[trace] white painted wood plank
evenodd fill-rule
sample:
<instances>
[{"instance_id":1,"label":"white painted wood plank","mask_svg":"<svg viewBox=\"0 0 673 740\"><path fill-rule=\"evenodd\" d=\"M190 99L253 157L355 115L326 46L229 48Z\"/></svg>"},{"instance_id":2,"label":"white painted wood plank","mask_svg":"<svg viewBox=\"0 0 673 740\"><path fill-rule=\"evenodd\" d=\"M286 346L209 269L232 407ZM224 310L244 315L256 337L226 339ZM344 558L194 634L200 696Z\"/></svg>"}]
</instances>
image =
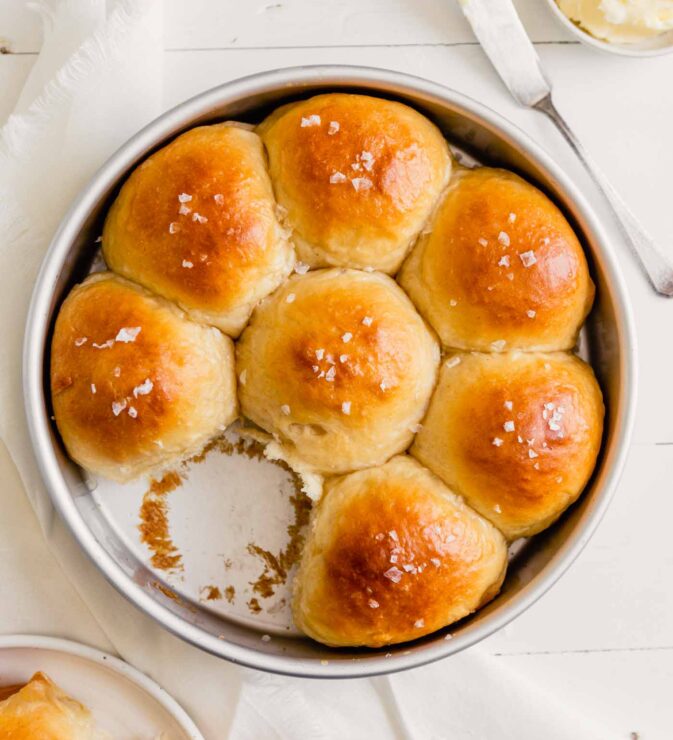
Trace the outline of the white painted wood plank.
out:
<instances>
[{"instance_id":1,"label":"white painted wood plank","mask_svg":"<svg viewBox=\"0 0 673 740\"><path fill-rule=\"evenodd\" d=\"M615 740L669 740L673 735L673 707L670 700L670 693L673 682L673 651L635 651L583 654L535 655L501 658L511 669L516 669L537 685L548 690L567 707L569 713L581 720L583 716L602 719L604 727ZM532 740L526 737L525 728L506 728L513 733L504 737ZM450 659L440 666L450 671ZM485 698L485 709L489 701Z\"/></svg>"},{"instance_id":2,"label":"white painted wood plank","mask_svg":"<svg viewBox=\"0 0 673 740\"><path fill-rule=\"evenodd\" d=\"M168 4L166 48L237 46L241 47L308 46L320 45L341 46L391 44L436 44L472 42L474 38L456 0L312 0L255 0L245 3L227 2L213 3L209 0L196 0L190 3L172 2ZM540 0L518 0L517 6L533 38L538 41L570 38Z\"/></svg>"},{"instance_id":3,"label":"white painted wood plank","mask_svg":"<svg viewBox=\"0 0 673 740\"><path fill-rule=\"evenodd\" d=\"M165 44L168 49L318 46L383 45L396 44L440 44L474 42L474 38L455 0L244 0L221 0L217 3L210 0L166 0ZM38 15L26 7L24 0L4 0L0 5L0 35L5 45L15 52L36 52L42 40ZM540 0L516 0L517 7L533 39L537 41L567 40L571 38Z\"/></svg>"},{"instance_id":4,"label":"white painted wood plank","mask_svg":"<svg viewBox=\"0 0 673 740\"><path fill-rule=\"evenodd\" d=\"M550 722L562 718L564 728L575 728L576 737L592 737L591 730L597 728L601 738L616 740L671 740L673 725L673 714L669 692L673 681L673 663L671 651L619 651L604 653L565 653L495 657L493 666L480 652L489 649L489 640L469 651L472 655L471 670L465 671L468 656L458 656L391 677L391 681L409 727L416 730L414 738L469 740L544 740L546 735L518 720L520 707L533 700L538 703L530 709L533 716L547 715ZM477 728L463 728L456 735L453 720L468 713L472 707L481 707L499 727L495 734L482 735ZM425 715L429 708L431 718L436 715L436 707L443 707L447 721L444 734L423 734ZM490 679L507 682L498 698L493 696L494 689ZM464 683L464 690L455 690L457 670ZM477 670L487 672L483 686L477 682ZM503 696L511 697L512 711L503 706ZM549 727L552 736L559 727Z\"/></svg>"}]
</instances>

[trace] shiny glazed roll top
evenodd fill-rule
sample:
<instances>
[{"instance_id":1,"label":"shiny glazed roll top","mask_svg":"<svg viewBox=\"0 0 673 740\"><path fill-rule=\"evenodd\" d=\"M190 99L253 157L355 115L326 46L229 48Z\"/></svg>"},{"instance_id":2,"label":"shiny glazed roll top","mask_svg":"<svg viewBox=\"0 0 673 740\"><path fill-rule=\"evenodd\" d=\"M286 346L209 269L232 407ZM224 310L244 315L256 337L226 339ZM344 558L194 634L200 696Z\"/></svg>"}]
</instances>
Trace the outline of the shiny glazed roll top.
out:
<instances>
[{"instance_id":1,"label":"shiny glazed roll top","mask_svg":"<svg viewBox=\"0 0 673 740\"><path fill-rule=\"evenodd\" d=\"M439 357L438 343L401 289L385 274L331 268L293 277L257 308L237 345L237 369L239 380L239 397L243 415L274 436L274 455L285 459L297 469L320 473L340 473L382 463L407 447L426 408L435 381Z\"/></svg>"},{"instance_id":2,"label":"shiny glazed roll top","mask_svg":"<svg viewBox=\"0 0 673 740\"><path fill-rule=\"evenodd\" d=\"M450 175L451 161L448 146L438 129L420 113L399 103L369 96L336 93L322 95L278 108L258 128L268 152L270 173L278 203L286 212L286 223L291 228L299 259L313 267L341 266L361 268L371 267L391 274L396 272L415 238L426 222Z\"/></svg>"},{"instance_id":3,"label":"shiny glazed roll top","mask_svg":"<svg viewBox=\"0 0 673 740\"><path fill-rule=\"evenodd\" d=\"M422 427L410 452L481 514L492 522L510 539L532 535L546 528L581 494L593 471L602 440L604 410L601 391L590 367L575 356L564 353L517 353L499 354L469 354L452 356L443 363L438 384Z\"/></svg>"},{"instance_id":4,"label":"shiny glazed roll top","mask_svg":"<svg viewBox=\"0 0 673 740\"><path fill-rule=\"evenodd\" d=\"M275 215L275 205L261 141L255 133L237 124L225 123L195 128L183 134L139 165L123 186L106 219L103 235L103 251L106 262L112 270L179 304L193 319L214 325L233 336L237 336L257 302L276 288L290 272L293 264L293 252Z\"/></svg>"},{"instance_id":5,"label":"shiny glazed roll top","mask_svg":"<svg viewBox=\"0 0 673 740\"><path fill-rule=\"evenodd\" d=\"M594 289L581 245L563 214L543 193L513 173L498 169L480 168L470 170L462 168L454 173L446 195L438 207L427 233L422 235L398 276L399 282L423 315L437 332L444 347L485 351L505 351L517 348L531 350L566 350L574 346L580 328L592 305Z\"/></svg>"},{"instance_id":6,"label":"shiny glazed roll top","mask_svg":"<svg viewBox=\"0 0 673 740\"><path fill-rule=\"evenodd\" d=\"M507 559L505 540L499 532L447 488L437 477L408 456L397 456L380 468L362 471L328 481L325 494L316 510L295 584L293 612L296 625L314 639L331 646L363 646L376 647L413 640L436 631L470 614L497 594L505 574Z\"/></svg>"},{"instance_id":7,"label":"shiny glazed roll top","mask_svg":"<svg viewBox=\"0 0 673 740\"><path fill-rule=\"evenodd\" d=\"M62 305L55 325L51 357L51 389L55 420L71 459L92 472L123 483L144 473L157 472L200 451L206 443L236 418L237 410L233 342L218 330L188 320L180 308L111 273L96 273L74 288Z\"/></svg>"}]
</instances>

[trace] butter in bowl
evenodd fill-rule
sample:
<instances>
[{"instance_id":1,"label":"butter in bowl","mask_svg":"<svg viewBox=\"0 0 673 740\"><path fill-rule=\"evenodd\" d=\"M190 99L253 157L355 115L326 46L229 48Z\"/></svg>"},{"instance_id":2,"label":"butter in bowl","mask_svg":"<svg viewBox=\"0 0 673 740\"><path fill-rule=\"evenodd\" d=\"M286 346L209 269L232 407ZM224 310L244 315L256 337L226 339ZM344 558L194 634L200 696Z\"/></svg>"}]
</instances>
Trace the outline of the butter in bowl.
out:
<instances>
[{"instance_id":1,"label":"butter in bowl","mask_svg":"<svg viewBox=\"0 0 673 740\"><path fill-rule=\"evenodd\" d=\"M584 43L600 50L627 56L653 56L673 52L673 0L548 0L554 13L564 26Z\"/></svg>"}]
</instances>

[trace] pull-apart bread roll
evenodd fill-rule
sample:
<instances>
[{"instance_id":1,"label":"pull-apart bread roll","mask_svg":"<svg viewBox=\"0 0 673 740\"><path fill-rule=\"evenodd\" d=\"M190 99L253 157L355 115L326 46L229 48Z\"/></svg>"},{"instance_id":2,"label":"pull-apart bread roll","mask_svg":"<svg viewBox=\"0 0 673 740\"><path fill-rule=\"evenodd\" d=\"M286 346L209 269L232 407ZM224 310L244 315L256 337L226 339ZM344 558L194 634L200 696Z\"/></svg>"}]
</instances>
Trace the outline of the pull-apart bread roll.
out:
<instances>
[{"instance_id":1,"label":"pull-apart bread roll","mask_svg":"<svg viewBox=\"0 0 673 740\"><path fill-rule=\"evenodd\" d=\"M93 717L87 708L69 696L44 674L37 672L25 686L0 703L0 737L9 740L102 740L108 736L96 731Z\"/></svg>"},{"instance_id":2,"label":"pull-apart bread roll","mask_svg":"<svg viewBox=\"0 0 673 740\"><path fill-rule=\"evenodd\" d=\"M214 325L235 337L240 332L257 302L276 288L293 268L293 252L276 217L274 200L261 141L255 133L240 126L226 123L192 129L151 156L132 173L110 209L103 232L103 253L108 266L116 272L179 304L193 319Z\"/></svg>"},{"instance_id":3,"label":"pull-apart bread roll","mask_svg":"<svg viewBox=\"0 0 673 740\"><path fill-rule=\"evenodd\" d=\"M122 482L148 472L154 472L196 453L236 417L237 409L233 343L217 329L192 322L174 305L121 278L108 273L98 273L74 288L61 307L55 326L51 358L52 401L57 425L71 458L91 472Z\"/></svg>"},{"instance_id":4,"label":"pull-apart bread roll","mask_svg":"<svg viewBox=\"0 0 673 740\"><path fill-rule=\"evenodd\" d=\"M278 203L287 210L286 223L292 228L299 259L313 267L342 266L361 268L371 267L391 274L396 272L414 240L425 224L450 175L451 160L447 144L438 129L420 113L400 103L361 95L343 94L326 94L278 108L258 129L268 152L270 173Z\"/></svg>"},{"instance_id":5,"label":"pull-apart bread roll","mask_svg":"<svg viewBox=\"0 0 673 740\"><path fill-rule=\"evenodd\" d=\"M454 172L447 193L435 212L429 233L423 234L400 272L399 281L423 315L438 333L444 347L488 351L501 351L517 348L531 350L559 350L573 348L580 328L592 305L594 290L582 248L570 225L559 210L542 192L512 173L497 169L479 168Z\"/></svg>"},{"instance_id":6,"label":"pull-apart bread roll","mask_svg":"<svg viewBox=\"0 0 673 740\"><path fill-rule=\"evenodd\" d=\"M407 641L424 636L467 616L496 595L504 578L507 560L506 541L496 529L455 495L432 473L407 456L397 456L383 466L328 480L324 497L317 507L295 584L293 605L294 621L309 636L330 646L379 646Z\"/></svg>"},{"instance_id":7,"label":"pull-apart bread roll","mask_svg":"<svg viewBox=\"0 0 673 740\"><path fill-rule=\"evenodd\" d=\"M424 414L435 381L439 357L438 344L402 290L387 275L332 268L294 277L258 306L237 345L237 368L242 414L275 437L277 454L301 472L340 473L382 463L410 445L416 426Z\"/></svg>"},{"instance_id":8,"label":"pull-apart bread roll","mask_svg":"<svg viewBox=\"0 0 673 740\"><path fill-rule=\"evenodd\" d=\"M550 525L581 493L593 471L601 443L604 411L601 391L590 367L575 356L563 353L517 353L456 355L443 362L439 382L422 427L410 452L480 513L496 525L510 540L535 534Z\"/></svg>"}]
</instances>

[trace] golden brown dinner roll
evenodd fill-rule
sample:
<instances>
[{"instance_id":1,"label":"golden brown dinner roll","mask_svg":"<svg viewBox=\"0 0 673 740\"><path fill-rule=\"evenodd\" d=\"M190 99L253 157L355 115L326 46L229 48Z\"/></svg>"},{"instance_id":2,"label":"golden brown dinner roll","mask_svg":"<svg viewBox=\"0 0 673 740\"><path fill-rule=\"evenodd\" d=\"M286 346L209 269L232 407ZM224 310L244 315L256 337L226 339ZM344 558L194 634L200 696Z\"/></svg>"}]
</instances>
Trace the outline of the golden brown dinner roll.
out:
<instances>
[{"instance_id":1,"label":"golden brown dinner roll","mask_svg":"<svg viewBox=\"0 0 673 740\"><path fill-rule=\"evenodd\" d=\"M295 624L312 638L331 646L379 646L407 641L426 635L465 617L495 596L504 578L507 561L506 544L501 534L441 483L439 479L408 456L397 456L383 466L328 480L324 496L316 510L296 581L293 608Z\"/></svg>"},{"instance_id":2,"label":"golden brown dinner roll","mask_svg":"<svg viewBox=\"0 0 673 740\"><path fill-rule=\"evenodd\" d=\"M55 326L51 358L52 401L57 425L71 458L90 471L120 482L166 467L196 453L236 417L237 409L232 341L216 329L192 322L174 305L111 273L97 273L74 288L61 307Z\"/></svg>"},{"instance_id":3,"label":"golden brown dinner roll","mask_svg":"<svg viewBox=\"0 0 673 740\"><path fill-rule=\"evenodd\" d=\"M422 427L410 452L466 499L467 503L496 525L510 540L534 534L546 528L579 496L592 474L601 443L604 411L601 392L590 367L573 355L513 352L502 354L459 354L445 360L441 369L439 382Z\"/></svg>"},{"instance_id":4,"label":"golden brown dinner roll","mask_svg":"<svg viewBox=\"0 0 673 740\"><path fill-rule=\"evenodd\" d=\"M392 274L397 270L417 234L421 231L450 175L451 163L448 147L439 130L420 113L400 103L367 96L337 93L322 95L278 108L258 129L268 151L270 172L278 203L287 211L286 222L293 230L293 238L300 260L314 267L341 266L362 268L371 267Z\"/></svg>"},{"instance_id":5,"label":"golden brown dinner roll","mask_svg":"<svg viewBox=\"0 0 673 740\"><path fill-rule=\"evenodd\" d=\"M193 319L212 324L237 337L257 302L276 288L293 268L293 252L275 215L275 205L261 141L255 133L236 124L225 123L191 129L151 156L132 173L109 211L103 234L103 251L106 262L111 269L178 303Z\"/></svg>"},{"instance_id":6,"label":"golden brown dinner roll","mask_svg":"<svg viewBox=\"0 0 673 740\"><path fill-rule=\"evenodd\" d=\"M592 305L594 290L583 251L572 229L558 208L540 191L512 173L500 169L479 168L472 170L464 169L454 172L447 194L435 213L430 232L422 235L400 272L399 281L424 316L438 333L444 347L497 351L519 348L531 350L552 350L569 349L574 345L579 329Z\"/></svg>"},{"instance_id":7,"label":"golden brown dinner roll","mask_svg":"<svg viewBox=\"0 0 673 740\"><path fill-rule=\"evenodd\" d=\"M0 703L0 737L9 740L102 740L108 736L96 731L94 720L89 710L80 703L69 696L44 674L38 671L26 685L20 688Z\"/></svg>"},{"instance_id":8,"label":"golden brown dinner roll","mask_svg":"<svg viewBox=\"0 0 673 740\"><path fill-rule=\"evenodd\" d=\"M387 275L344 269L329 269L294 277L258 306L237 345L237 371L239 378L239 396L243 415L276 438L270 454L284 458L298 470L322 473L339 473L382 463L410 444L416 426L424 413L435 381L439 357L438 344L401 289Z\"/></svg>"}]
</instances>

